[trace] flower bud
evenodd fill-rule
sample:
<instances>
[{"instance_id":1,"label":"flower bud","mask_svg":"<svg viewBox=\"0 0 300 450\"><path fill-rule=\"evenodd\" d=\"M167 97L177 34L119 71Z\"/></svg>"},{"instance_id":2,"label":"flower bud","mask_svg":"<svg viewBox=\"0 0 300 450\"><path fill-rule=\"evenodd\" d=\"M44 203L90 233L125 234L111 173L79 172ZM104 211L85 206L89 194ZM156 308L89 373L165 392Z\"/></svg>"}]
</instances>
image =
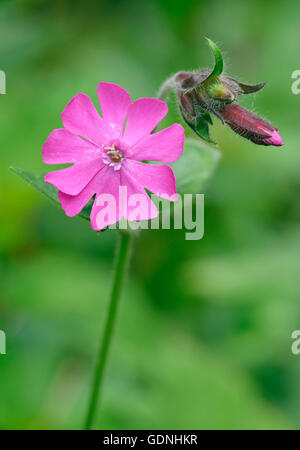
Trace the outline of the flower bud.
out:
<instances>
[{"instance_id":1,"label":"flower bud","mask_svg":"<svg viewBox=\"0 0 300 450\"><path fill-rule=\"evenodd\" d=\"M224 85L220 79L216 81L218 82L209 83L206 88L206 91L210 97L216 100L219 100L230 103L234 101L235 99L235 93L228 88L225 84Z\"/></svg>"},{"instance_id":2,"label":"flower bud","mask_svg":"<svg viewBox=\"0 0 300 450\"><path fill-rule=\"evenodd\" d=\"M283 142L275 127L263 119L236 104L231 104L229 105L225 105L220 113L225 123L231 127L233 131L259 145L267 145L282 146Z\"/></svg>"},{"instance_id":3,"label":"flower bud","mask_svg":"<svg viewBox=\"0 0 300 450\"><path fill-rule=\"evenodd\" d=\"M215 59L215 65L213 70L205 69L193 72L179 72L165 82L160 91L159 97L164 99L172 88L176 91L179 108L184 121L202 138L208 141L212 142L209 135L209 127L212 123L211 114L217 117L224 123L228 124L235 132L257 144L278 146L283 145L282 139L277 132L277 129L264 120L241 108L236 103L239 95L250 94L258 91L264 87L265 83L261 83L254 85L248 85L240 82L231 77L222 75L223 67L223 60L221 52L216 45L211 40L207 39L210 46L213 51Z\"/></svg>"}]
</instances>

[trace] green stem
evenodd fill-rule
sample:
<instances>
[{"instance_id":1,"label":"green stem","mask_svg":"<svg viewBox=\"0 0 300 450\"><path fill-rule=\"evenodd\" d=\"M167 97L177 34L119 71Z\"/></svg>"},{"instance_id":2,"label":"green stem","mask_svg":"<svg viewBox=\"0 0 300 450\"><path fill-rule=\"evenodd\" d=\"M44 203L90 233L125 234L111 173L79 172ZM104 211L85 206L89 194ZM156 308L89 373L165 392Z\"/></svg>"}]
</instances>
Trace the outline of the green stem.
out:
<instances>
[{"instance_id":1,"label":"green stem","mask_svg":"<svg viewBox=\"0 0 300 450\"><path fill-rule=\"evenodd\" d=\"M88 430L92 427L97 408L99 404L104 373L108 354L111 343L118 305L121 294L129 253L131 236L130 238L129 233L119 232L119 245L116 257L116 264L112 288L107 315L104 328L100 347L96 366L94 376L91 393L87 416L85 424L85 429Z\"/></svg>"}]
</instances>

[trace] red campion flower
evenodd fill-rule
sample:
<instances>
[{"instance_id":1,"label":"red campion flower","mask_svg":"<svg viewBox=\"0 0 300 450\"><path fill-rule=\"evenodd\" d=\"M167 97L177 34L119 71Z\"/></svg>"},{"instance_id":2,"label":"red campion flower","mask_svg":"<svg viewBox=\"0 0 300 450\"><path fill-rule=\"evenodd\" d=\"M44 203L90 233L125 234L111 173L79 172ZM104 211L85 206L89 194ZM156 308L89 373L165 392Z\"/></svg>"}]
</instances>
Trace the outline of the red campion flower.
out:
<instances>
[{"instance_id":1,"label":"red campion flower","mask_svg":"<svg viewBox=\"0 0 300 450\"><path fill-rule=\"evenodd\" d=\"M146 164L142 161L174 162L182 154L184 142L184 128L179 124L174 124L167 128L152 134L152 131L168 112L166 103L155 98L142 98L132 102L126 90L115 84L101 82L98 87L98 95L103 117L100 116L89 97L81 93L77 94L68 104L62 114L64 128L53 130L43 146L43 162L47 164L74 164L70 167L48 173L45 178L45 182L57 187L59 201L68 216L74 216L80 213L84 206L95 196L91 213L91 225L94 230L100 230L125 218L129 220L148 220L158 216L158 210L144 189L173 202L177 200L177 195L175 179L172 169L166 164Z\"/></svg>"}]
</instances>

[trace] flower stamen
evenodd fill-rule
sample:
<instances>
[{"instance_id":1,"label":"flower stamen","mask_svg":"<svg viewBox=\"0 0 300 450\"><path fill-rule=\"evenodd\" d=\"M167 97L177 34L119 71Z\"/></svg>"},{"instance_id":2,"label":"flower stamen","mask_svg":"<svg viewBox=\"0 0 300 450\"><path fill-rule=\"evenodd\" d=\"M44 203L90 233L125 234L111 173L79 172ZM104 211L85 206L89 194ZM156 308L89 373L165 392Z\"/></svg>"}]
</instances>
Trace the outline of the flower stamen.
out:
<instances>
[{"instance_id":1,"label":"flower stamen","mask_svg":"<svg viewBox=\"0 0 300 450\"><path fill-rule=\"evenodd\" d=\"M104 163L110 166L114 167L114 170L118 170L121 168L121 164L124 156L124 154L121 150L117 148L115 143L113 143L112 146L106 147L104 147L104 150L106 150L106 153L104 154L103 159Z\"/></svg>"}]
</instances>

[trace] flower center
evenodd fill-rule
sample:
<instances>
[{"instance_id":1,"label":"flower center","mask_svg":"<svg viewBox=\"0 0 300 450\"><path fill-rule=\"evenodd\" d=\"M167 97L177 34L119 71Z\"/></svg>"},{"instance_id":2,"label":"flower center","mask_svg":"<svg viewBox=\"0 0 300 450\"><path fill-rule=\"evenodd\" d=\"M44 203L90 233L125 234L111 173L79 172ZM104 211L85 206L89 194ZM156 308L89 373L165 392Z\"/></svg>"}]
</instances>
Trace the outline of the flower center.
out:
<instances>
[{"instance_id":1,"label":"flower center","mask_svg":"<svg viewBox=\"0 0 300 450\"><path fill-rule=\"evenodd\" d=\"M105 149L106 151L103 156L103 161L106 165L113 166L114 170L118 170L121 168L121 164L124 156L124 154L121 150L117 148L115 143L113 143L112 146L108 147L104 147L104 151Z\"/></svg>"},{"instance_id":2,"label":"flower center","mask_svg":"<svg viewBox=\"0 0 300 450\"><path fill-rule=\"evenodd\" d=\"M110 157L111 161L116 163L121 162L121 161L123 157L123 152L117 149L112 149L107 152L107 155Z\"/></svg>"}]
</instances>

